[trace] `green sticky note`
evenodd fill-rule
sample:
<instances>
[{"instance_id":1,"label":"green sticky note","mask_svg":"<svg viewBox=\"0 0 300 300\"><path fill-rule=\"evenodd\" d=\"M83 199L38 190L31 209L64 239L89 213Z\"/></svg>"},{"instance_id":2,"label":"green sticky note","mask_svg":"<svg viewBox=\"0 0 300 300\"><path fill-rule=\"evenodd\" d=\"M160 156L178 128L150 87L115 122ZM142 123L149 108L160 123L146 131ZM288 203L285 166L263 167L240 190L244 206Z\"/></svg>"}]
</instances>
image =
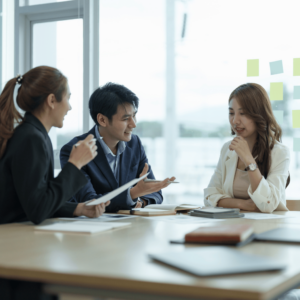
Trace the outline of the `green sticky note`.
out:
<instances>
[{"instance_id":1,"label":"green sticky note","mask_svg":"<svg viewBox=\"0 0 300 300\"><path fill-rule=\"evenodd\" d=\"M294 58L293 61L293 76L300 76L300 58Z\"/></svg>"},{"instance_id":2,"label":"green sticky note","mask_svg":"<svg viewBox=\"0 0 300 300\"><path fill-rule=\"evenodd\" d=\"M284 111L282 110L274 110L273 113L278 124L282 126L283 124L283 117Z\"/></svg>"},{"instance_id":3,"label":"green sticky note","mask_svg":"<svg viewBox=\"0 0 300 300\"><path fill-rule=\"evenodd\" d=\"M300 128L300 110L293 110L292 113L292 118L293 128Z\"/></svg>"},{"instance_id":4,"label":"green sticky note","mask_svg":"<svg viewBox=\"0 0 300 300\"><path fill-rule=\"evenodd\" d=\"M251 60L247 60L247 77L259 76L259 59L249 59Z\"/></svg>"},{"instance_id":5,"label":"green sticky note","mask_svg":"<svg viewBox=\"0 0 300 300\"><path fill-rule=\"evenodd\" d=\"M271 83L270 84L270 100L275 100L275 101L279 100L283 100L283 83L281 82L273 82Z\"/></svg>"},{"instance_id":6,"label":"green sticky note","mask_svg":"<svg viewBox=\"0 0 300 300\"><path fill-rule=\"evenodd\" d=\"M300 151L300 138L293 138L293 151L297 152Z\"/></svg>"}]
</instances>

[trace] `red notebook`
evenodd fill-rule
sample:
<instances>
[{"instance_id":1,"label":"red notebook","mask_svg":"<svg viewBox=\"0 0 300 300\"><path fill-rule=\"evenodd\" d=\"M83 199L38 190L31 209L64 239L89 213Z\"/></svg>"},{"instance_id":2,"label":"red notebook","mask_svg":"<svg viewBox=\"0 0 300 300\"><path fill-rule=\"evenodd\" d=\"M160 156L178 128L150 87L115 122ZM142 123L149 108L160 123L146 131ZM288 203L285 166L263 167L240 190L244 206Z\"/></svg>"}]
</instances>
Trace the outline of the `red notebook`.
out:
<instances>
[{"instance_id":1,"label":"red notebook","mask_svg":"<svg viewBox=\"0 0 300 300\"><path fill-rule=\"evenodd\" d=\"M251 225L243 224L238 224L234 225L227 225L208 227L201 227L185 235L185 242L200 242L205 243L203 242L222 243L235 243L245 241L249 237L250 237L253 232L253 228Z\"/></svg>"}]
</instances>

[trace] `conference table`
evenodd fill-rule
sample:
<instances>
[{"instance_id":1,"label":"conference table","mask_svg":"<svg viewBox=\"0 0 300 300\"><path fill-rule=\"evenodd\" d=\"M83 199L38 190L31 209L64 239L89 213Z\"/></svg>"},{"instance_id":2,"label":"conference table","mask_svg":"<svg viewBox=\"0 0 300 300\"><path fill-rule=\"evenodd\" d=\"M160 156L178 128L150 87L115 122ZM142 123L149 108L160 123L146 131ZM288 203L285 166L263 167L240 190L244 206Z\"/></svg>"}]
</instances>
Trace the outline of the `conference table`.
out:
<instances>
[{"instance_id":1,"label":"conference table","mask_svg":"<svg viewBox=\"0 0 300 300\"><path fill-rule=\"evenodd\" d=\"M274 214L284 216L286 218L253 220L247 219L225 219L218 221L209 219L201 220L197 223L190 222L178 216L174 218L150 217L136 217L116 222L131 222L130 226L100 233L95 235L63 233L48 233L35 231L32 223L14 223L0 226L0 278L39 282L43 284L43 288L46 293L59 295L70 294L99 298L160 300L207 299L276 299L291 289L300 286L300 244L275 243L267 242L253 242L240 248L232 247L238 251L272 258L287 265L286 269L279 271L262 272L232 275L205 277L199 277L150 259L147 254L163 251L184 251L188 248L195 247L212 247L208 245L178 244L171 244L169 240L182 238L184 234L201 226L208 226L228 224L253 224L256 234L279 227L300 228L300 212L274 212ZM57 219L48 219L43 224L66 221Z\"/></svg>"}]
</instances>

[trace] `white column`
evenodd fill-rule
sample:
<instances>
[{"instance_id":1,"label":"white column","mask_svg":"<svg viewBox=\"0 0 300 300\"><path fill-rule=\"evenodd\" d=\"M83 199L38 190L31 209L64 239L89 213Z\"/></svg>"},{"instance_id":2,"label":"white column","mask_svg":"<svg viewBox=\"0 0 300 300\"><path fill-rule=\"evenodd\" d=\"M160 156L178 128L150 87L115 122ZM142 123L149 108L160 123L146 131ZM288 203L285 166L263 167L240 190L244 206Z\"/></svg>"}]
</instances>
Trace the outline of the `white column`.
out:
<instances>
[{"instance_id":1,"label":"white column","mask_svg":"<svg viewBox=\"0 0 300 300\"><path fill-rule=\"evenodd\" d=\"M175 0L166 0L166 114L164 127L165 149L165 175L168 177L172 176L176 176L176 143L178 135L178 128L176 118L176 103L175 68Z\"/></svg>"},{"instance_id":2,"label":"white column","mask_svg":"<svg viewBox=\"0 0 300 300\"><path fill-rule=\"evenodd\" d=\"M83 131L86 132L89 130L94 123L91 118L89 114L88 104L89 98L91 94L99 85L99 0L86 0L83 2L84 16L83 21L84 43L83 55L84 63L84 71L83 100Z\"/></svg>"}]
</instances>

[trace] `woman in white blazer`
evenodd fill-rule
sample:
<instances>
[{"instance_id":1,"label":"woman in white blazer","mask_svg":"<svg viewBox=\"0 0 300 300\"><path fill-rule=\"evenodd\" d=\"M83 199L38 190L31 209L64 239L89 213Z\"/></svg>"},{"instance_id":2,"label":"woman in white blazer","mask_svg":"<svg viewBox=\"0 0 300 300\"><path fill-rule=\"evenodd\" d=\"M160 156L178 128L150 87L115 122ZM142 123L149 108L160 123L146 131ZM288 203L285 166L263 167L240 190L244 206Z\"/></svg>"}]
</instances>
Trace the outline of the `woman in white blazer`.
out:
<instances>
[{"instance_id":1,"label":"woman in white blazer","mask_svg":"<svg viewBox=\"0 0 300 300\"><path fill-rule=\"evenodd\" d=\"M271 104L266 91L259 84L249 83L240 86L233 91L229 98L229 119L234 139L224 144L222 148L218 164L208 186L204 191L205 203L206 206L234 208L251 211L272 212L275 210L288 210L286 207L285 188L289 182L289 168L290 158L289 149L281 143L282 131L273 114Z\"/></svg>"}]
</instances>

